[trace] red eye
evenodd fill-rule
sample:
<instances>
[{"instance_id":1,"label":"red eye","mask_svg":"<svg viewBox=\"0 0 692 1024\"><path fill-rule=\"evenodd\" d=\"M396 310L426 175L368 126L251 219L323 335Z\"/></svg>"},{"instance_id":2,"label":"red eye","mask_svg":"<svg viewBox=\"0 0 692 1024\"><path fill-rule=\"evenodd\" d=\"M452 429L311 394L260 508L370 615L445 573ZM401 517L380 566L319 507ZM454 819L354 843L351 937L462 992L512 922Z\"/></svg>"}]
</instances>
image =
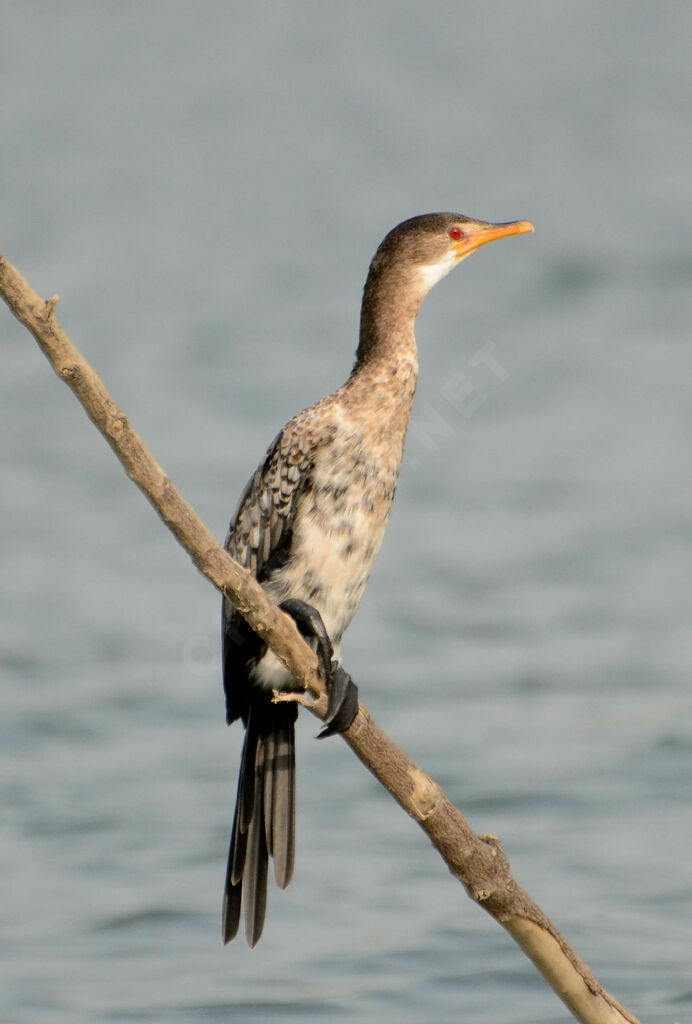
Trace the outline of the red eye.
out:
<instances>
[{"instance_id":1,"label":"red eye","mask_svg":"<svg viewBox=\"0 0 692 1024\"><path fill-rule=\"evenodd\" d=\"M449 228L449 236L454 239L458 239L462 233L461 228L457 226Z\"/></svg>"}]
</instances>

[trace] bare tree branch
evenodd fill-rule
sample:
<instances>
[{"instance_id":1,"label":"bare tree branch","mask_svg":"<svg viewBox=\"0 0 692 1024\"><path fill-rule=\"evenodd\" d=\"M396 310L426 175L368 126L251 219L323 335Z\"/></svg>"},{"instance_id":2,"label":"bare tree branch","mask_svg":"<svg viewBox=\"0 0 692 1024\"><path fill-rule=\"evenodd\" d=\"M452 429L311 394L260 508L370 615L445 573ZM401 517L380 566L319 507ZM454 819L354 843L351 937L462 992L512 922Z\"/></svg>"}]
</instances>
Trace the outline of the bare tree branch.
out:
<instances>
[{"instance_id":1,"label":"bare tree branch","mask_svg":"<svg viewBox=\"0 0 692 1024\"><path fill-rule=\"evenodd\" d=\"M358 715L344 737L359 758L427 834L453 874L464 885L469 896L495 918L508 931L574 1015L582 1024L638 1024L637 1020L606 991L535 902L515 881L499 842L494 836L478 836L436 783L413 762L376 724L362 703ZM58 296L46 301L39 297L15 268L0 253L0 292L13 313L30 331L60 378L71 388L124 467L129 477L142 491L200 571L219 590L231 598L253 629L268 643L297 680L318 699L309 708L321 718L327 705L316 657L302 639L292 620L272 603L255 579L226 553L155 460L99 378L68 338L54 314Z\"/></svg>"}]
</instances>

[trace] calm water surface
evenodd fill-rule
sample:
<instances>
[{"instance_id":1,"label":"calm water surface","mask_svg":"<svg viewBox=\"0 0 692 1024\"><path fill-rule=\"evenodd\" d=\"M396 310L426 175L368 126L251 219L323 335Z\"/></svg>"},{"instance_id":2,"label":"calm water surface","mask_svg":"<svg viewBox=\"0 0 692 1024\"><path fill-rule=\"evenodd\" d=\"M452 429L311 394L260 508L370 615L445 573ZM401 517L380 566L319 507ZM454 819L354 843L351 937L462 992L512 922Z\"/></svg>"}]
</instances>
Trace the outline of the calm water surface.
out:
<instances>
[{"instance_id":1,"label":"calm water surface","mask_svg":"<svg viewBox=\"0 0 692 1024\"><path fill-rule=\"evenodd\" d=\"M486 219L531 218L537 233L487 248L437 287L418 318L422 376L395 512L376 572L343 654L377 720L447 789L478 829L501 836L516 873L613 993L647 1023L692 1020L692 593L691 232L690 9L682 4L501 3L253 4L39 4L6 6L0 38L0 247L42 294L61 294L60 318L169 472L219 537L264 448L289 415L341 383L352 365L361 284L374 248L391 225L417 212L453 208ZM265 1022L558 1022L568 1015L508 937L457 888L425 839L338 741L317 745L313 720L300 721L299 865L290 890L271 893L266 934L257 950L219 944L220 899L241 735L224 727L218 663L218 599L167 535L24 331L0 311L1 377L0 800L0 1020L20 1024L105 1021Z\"/></svg>"}]
</instances>

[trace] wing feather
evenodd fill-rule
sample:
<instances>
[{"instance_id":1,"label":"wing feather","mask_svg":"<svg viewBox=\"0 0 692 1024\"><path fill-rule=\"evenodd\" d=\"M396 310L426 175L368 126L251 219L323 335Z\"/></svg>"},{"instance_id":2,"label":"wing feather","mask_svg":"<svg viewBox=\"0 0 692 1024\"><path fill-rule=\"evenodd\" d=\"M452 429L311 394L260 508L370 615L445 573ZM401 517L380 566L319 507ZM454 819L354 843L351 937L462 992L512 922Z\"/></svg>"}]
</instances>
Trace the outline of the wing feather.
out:
<instances>
[{"instance_id":1,"label":"wing feather","mask_svg":"<svg viewBox=\"0 0 692 1024\"><path fill-rule=\"evenodd\" d=\"M269 447L265 459L247 484L231 523L225 544L226 550L262 583L282 567L289 558L295 517L300 498L310 489L316 451L332 437L335 427L328 425L318 430L307 418L307 414L301 414L281 431ZM250 694L248 678L252 669L265 653L266 647L245 622L229 599L223 599L223 671L228 723L240 717L247 722Z\"/></svg>"}]
</instances>

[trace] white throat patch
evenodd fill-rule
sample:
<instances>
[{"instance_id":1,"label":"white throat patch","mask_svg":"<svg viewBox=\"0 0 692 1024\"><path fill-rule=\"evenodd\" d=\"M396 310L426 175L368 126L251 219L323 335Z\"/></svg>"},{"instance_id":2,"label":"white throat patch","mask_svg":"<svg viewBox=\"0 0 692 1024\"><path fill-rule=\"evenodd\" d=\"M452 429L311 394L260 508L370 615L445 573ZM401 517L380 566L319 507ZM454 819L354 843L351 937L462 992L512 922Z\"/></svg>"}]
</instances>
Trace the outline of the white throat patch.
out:
<instances>
[{"instance_id":1,"label":"white throat patch","mask_svg":"<svg viewBox=\"0 0 692 1024\"><path fill-rule=\"evenodd\" d=\"M459 260L456 253L450 249L439 262L421 266L419 271L421 280L426 293L440 280L450 272Z\"/></svg>"}]
</instances>

